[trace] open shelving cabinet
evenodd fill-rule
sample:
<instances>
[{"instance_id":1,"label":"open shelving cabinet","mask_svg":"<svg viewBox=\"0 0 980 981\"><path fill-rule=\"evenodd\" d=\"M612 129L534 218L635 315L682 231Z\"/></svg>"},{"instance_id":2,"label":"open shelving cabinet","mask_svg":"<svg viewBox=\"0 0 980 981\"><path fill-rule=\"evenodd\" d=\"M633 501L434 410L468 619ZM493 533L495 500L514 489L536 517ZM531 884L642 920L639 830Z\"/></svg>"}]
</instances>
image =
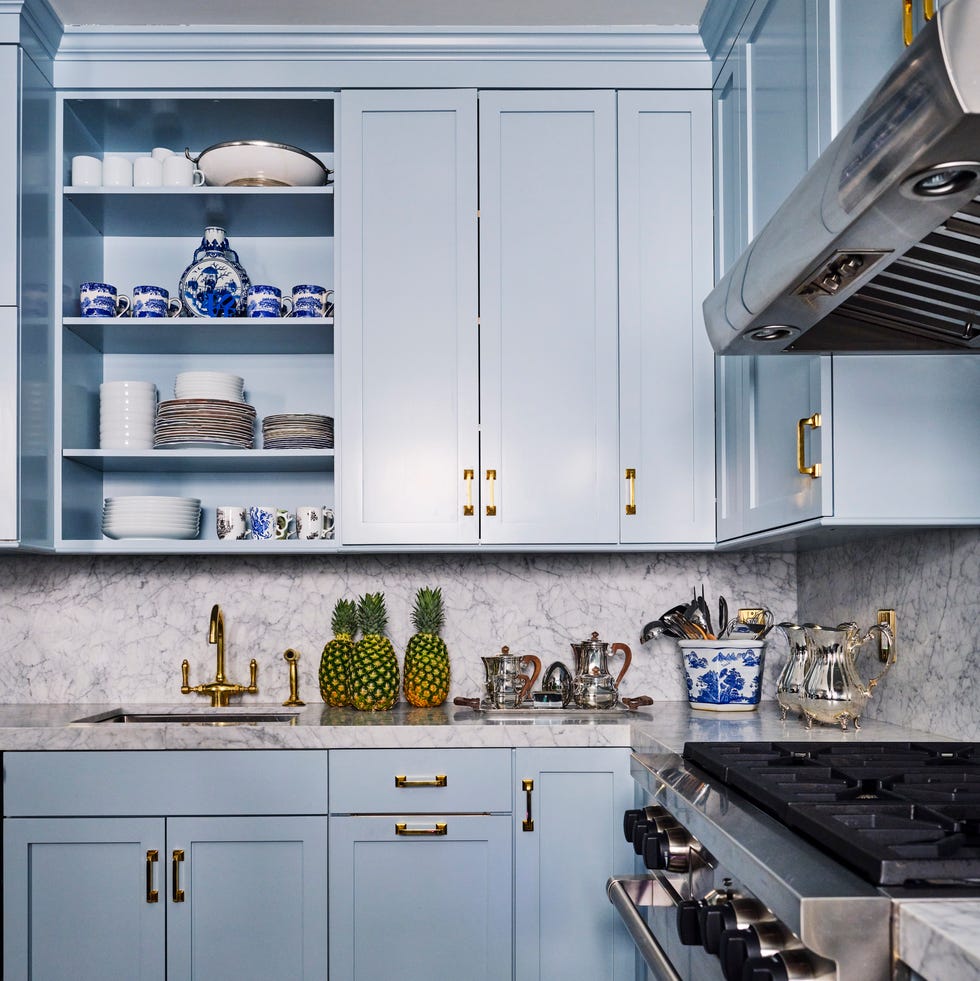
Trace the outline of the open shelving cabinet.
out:
<instances>
[{"instance_id":1,"label":"open shelving cabinet","mask_svg":"<svg viewBox=\"0 0 980 981\"><path fill-rule=\"evenodd\" d=\"M55 475L56 549L79 552L292 552L333 550L339 541L218 541L215 528L215 507L228 505L335 506L335 456L333 450L261 450L261 419L282 412L335 414L334 319L175 318L171 319L81 318L78 301L81 282L108 281L126 296L138 283L165 286L173 296L206 226L222 226L253 283L272 283L288 295L295 283L317 283L332 289L335 282L334 187L73 188L70 184L71 159L76 154L142 156L158 145L195 154L219 142L255 138L302 147L333 170L335 97L331 92L250 94L209 92L69 93L59 95L59 158L63 164L56 222L61 235L55 271L63 293L56 354L56 439L59 461ZM175 376L185 370L228 371L245 378L245 398L257 410L255 450L200 448L128 451L99 448L99 385L106 380L154 381L161 401L173 397ZM202 499L201 531L194 540L139 539L111 540L101 534L103 498L130 494L193 496Z\"/></svg>"}]
</instances>

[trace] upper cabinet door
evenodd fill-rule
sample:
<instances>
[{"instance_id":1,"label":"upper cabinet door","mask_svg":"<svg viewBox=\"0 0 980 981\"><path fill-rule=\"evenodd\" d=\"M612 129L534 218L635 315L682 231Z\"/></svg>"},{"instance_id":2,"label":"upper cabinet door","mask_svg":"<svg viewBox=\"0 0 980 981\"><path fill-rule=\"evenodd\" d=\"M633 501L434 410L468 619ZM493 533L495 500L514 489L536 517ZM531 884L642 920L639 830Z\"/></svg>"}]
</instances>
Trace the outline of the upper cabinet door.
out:
<instances>
[{"instance_id":1,"label":"upper cabinet door","mask_svg":"<svg viewBox=\"0 0 980 981\"><path fill-rule=\"evenodd\" d=\"M15 541L18 537L18 518L19 512L18 489L18 424L17 420L18 388L18 336L17 309L13 307L0 307L0 348L7 353L0 363L0 542Z\"/></svg>"},{"instance_id":2,"label":"upper cabinet door","mask_svg":"<svg viewBox=\"0 0 980 981\"><path fill-rule=\"evenodd\" d=\"M614 92L541 92L480 93L481 419L481 536L487 543L615 543L618 537L619 475L618 471L616 102Z\"/></svg>"},{"instance_id":3,"label":"upper cabinet door","mask_svg":"<svg viewBox=\"0 0 980 981\"><path fill-rule=\"evenodd\" d=\"M621 541L631 543L714 543L713 388L713 355L702 320L701 301L712 285L711 97L709 92L650 92L619 94L620 373L620 455L624 492L620 508Z\"/></svg>"},{"instance_id":4,"label":"upper cabinet door","mask_svg":"<svg viewBox=\"0 0 980 981\"><path fill-rule=\"evenodd\" d=\"M338 346L342 365L339 417L340 520L345 544L476 543L480 529L475 506L467 508L467 493L478 488L477 134L475 91L373 91L342 94L337 186L339 214Z\"/></svg>"},{"instance_id":5,"label":"upper cabinet door","mask_svg":"<svg viewBox=\"0 0 980 981\"><path fill-rule=\"evenodd\" d=\"M4 175L0 187L0 230L3 245L0 249L0 306L12 306L18 303L18 258L19 222L18 207L20 162L19 64L20 50L16 45L4 44L0 46L0 92L4 93L0 105L0 123L6 136L0 149L0 172Z\"/></svg>"}]
</instances>

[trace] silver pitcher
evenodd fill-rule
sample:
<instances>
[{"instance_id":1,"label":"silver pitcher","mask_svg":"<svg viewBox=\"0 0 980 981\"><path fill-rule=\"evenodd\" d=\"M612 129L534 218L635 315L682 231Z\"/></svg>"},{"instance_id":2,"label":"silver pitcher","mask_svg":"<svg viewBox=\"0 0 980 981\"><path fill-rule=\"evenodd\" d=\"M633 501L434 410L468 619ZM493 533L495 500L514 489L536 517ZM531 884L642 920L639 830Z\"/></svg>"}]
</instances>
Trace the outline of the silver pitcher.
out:
<instances>
[{"instance_id":1,"label":"silver pitcher","mask_svg":"<svg viewBox=\"0 0 980 981\"><path fill-rule=\"evenodd\" d=\"M801 712L800 699L803 683L811 662L811 650L804 626L787 622L783 622L775 626L786 635L789 646L789 657L776 682L776 696L780 709L780 717L784 721L790 711Z\"/></svg>"},{"instance_id":2,"label":"silver pitcher","mask_svg":"<svg viewBox=\"0 0 980 981\"><path fill-rule=\"evenodd\" d=\"M621 643L610 644L599 640L598 632L593 632L590 639L579 644L571 644L575 657L576 668L572 691L574 700L579 707L595 709L606 709L614 707L618 701L618 688L631 663L631 651L627 644ZM614 679L608 668L608 658L618 653L623 653L624 662L618 676Z\"/></svg>"},{"instance_id":3,"label":"silver pitcher","mask_svg":"<svg viewBox=\"0 0 980 981\"><path fill-rule=\"evenodd\" d=\"M809 730L814 721L830 724L837 723L843 731L847 730L849 721L853 721L855 729L860 729L860 718L873 690L895 661L894 639L888 625L881 623L872 625L862 637L856 622L847 622L834 628L810 624L804 626L811 650L811 665L805 676L800 694L800 707ZM887 652L885 665L881 672L866 683L862 681L855 664L856 652L873 636L878 636L887 643Z\"/></svg>"}]
</instances>

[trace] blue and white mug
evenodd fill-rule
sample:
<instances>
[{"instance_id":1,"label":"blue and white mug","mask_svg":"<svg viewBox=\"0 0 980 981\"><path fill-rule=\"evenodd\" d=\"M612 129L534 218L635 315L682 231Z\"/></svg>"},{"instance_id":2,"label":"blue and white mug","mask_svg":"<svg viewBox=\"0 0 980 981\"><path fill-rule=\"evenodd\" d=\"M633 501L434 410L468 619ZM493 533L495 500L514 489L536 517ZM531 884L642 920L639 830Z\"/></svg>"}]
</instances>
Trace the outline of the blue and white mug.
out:
<instances>
[{"instance_id":1,"label":"blue and white mug","mask_svg":"<svg viewBox=\"0 0 980 981\"><path fill-rule=\"evenodd\" d=\"M258 540L273 540L276 536L276 508L269 506L249 506L248 511L249 528L252 538Z\"/></svg>"},{"instance_id":2,"label":"blue and white mug","mask_svg":"<svg viewBox=\"0 0 980 981\"><path fill-rule=\"evenodd\" d=\"M151 285L138 285L133 288L133 316L137 318L153 318L176 317L181 313L181 302L177 297L170 299L168 290L162 287Z\"/></svg>"},{"instance_id":3,"label":"blue and white mug","mask_svg":"<svg viewBox=\"0 0 980 981\"><path fill-rule=\"evenodd\" d=\"M104 317L108 318L122 316L128 312L131 304L128 297L117 293L116 287L108 283L94 282L81 283L80 290L80 305L82 317Z\"/></svg>"},{"instance_id":4,"label":"blue and white mug","mask_svg":"<svg viewBox=\"0 0 980 981\"><path fill-rule=\"evenodd\" d=\"M311 284L302 284L292 287L292 318L317 317L327 317L331 315L333 306L329 299L334 291L319 285Z\"/></svg>"},{"instance_id":5,"label":"blue and white mug","mask_svg":"<svg viewBox=\"0 0 980 981\"><path fill-rule=\"evenodd\" d=\"M246 308L247 316L251 318L275 318L283 316L288 316L292 309L292 301L288 298L283 298L280 290L276 287L268 285L253 285L248 288L246 302Z\"/></svg>"}]
</instances>

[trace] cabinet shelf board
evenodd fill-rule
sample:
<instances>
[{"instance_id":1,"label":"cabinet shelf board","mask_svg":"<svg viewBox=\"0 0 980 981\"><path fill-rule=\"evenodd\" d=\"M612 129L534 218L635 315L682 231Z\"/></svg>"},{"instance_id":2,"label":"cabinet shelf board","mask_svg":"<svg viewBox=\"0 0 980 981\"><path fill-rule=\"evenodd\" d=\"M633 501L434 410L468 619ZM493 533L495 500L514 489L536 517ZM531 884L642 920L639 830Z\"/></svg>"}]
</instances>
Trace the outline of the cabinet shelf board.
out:
<instances>
[{"instance_id":1,"label":"cabinet shelf board","mask_svg":"<svg viewBox=\"0 0 980 981\"><path fill-rule=\"evenodd\" d=\"M329 236L333 234L333 185L317 187L286 187L264 188L245 187L157 188L64 188L65 199L101 234L107 236L177 236L211 225L232 229L236 237L295 236Z\"/></svg>"},{"instance_id":2,"label":"cabinet shelf board","mask_svg":"<svg viewBox=\"0 0 980 981\"><path fill-rule=\"evenodd\" d=\"M62 539L57 546L58 553L118 553L141 554L157 553L170 554L245 554L256 553L281 555L330 553L338 551L339 546L336 540L322 540L310 542L297 540L279 541L250 541L230 542L212 538L208 539L179 540L159 539Z\"/></svg>"},{"instance_id":3,"label":"cabinet shelf board","mask_svg":"<svg viewBox=\"0 0 980 981\"><path fill-rule=\"evenodd\" d=\"M109 354L221 354L246 352L252 354L333 354L334 318L275 319L253 318L175 318L155 319L70 317L63 320L64 326L96 350Z\"/></svg>"},{"instance_id":4,"label":"cabinet shelf board","mask_svg":"<svg viewBox=\"0 0 980 981\"><path fill-rule=\"evenodd\" d=\"M101 472L124 473L266 473L332 472L334 468L334 450L285 449L281 450L226 450L201 448L136 450L131 452L109 449L70 448L63 450L63 457Z\"/></svg>"}]
</instances>

